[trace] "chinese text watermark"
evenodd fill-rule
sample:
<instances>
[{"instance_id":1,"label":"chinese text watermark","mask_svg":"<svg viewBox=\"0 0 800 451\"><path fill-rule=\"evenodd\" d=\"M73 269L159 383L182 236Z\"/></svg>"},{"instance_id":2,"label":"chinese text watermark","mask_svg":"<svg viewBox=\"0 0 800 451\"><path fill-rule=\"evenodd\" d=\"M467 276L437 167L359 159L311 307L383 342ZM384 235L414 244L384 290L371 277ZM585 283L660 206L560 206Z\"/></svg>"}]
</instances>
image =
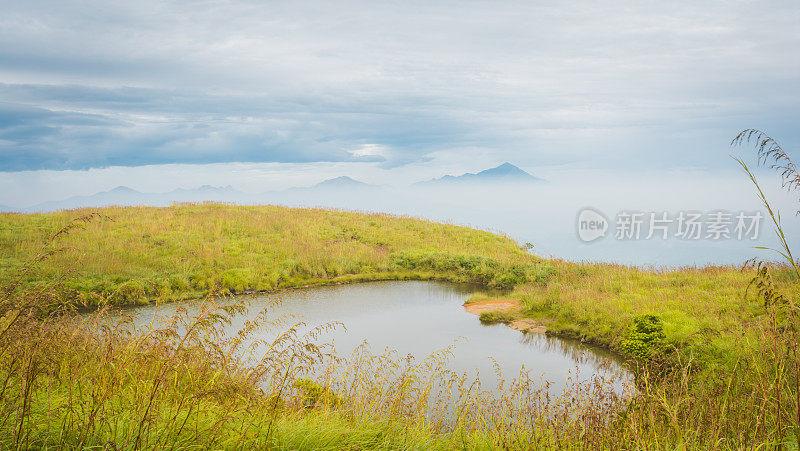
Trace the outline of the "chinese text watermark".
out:
<instances>
[{"instance_id":1,"label":"chinese text watermark","mask_svg":"<svg viewBox=\"0 0 800 451\"><path fill-rule=\"evenodd\" d=\"M581 241L590 242L612 235L615 239L628 241L657 239L702 240L756 240L759 235L761 222L764 216L760 211L749 212L743 211L736 212L721 210L707 212L693 211L653 211L649 212L624 210L617 213L612 224L603 213L593 208L583 208L577 215L576 224L578 237Z\"/></svg>"}]
</instances>

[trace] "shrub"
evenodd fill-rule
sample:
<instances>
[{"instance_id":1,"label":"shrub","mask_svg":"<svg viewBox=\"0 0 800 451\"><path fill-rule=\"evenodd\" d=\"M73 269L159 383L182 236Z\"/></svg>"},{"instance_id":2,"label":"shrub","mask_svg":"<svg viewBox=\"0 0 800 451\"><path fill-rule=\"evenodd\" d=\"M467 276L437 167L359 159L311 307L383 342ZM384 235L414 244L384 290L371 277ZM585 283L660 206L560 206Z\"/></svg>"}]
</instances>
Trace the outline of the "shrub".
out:
<instances>
[{"instance_id":1,"label":"shrub","mask_svg":"<svg viewBox=\"0 0 800 451\"><path fill-rule=\"evenodd\" d=\"M512 289L517 285L526 282L527 279L524 267L514 266L498 275L490 282L490 286L502 289Z\"/></svg>"},{"instance_id":2,"label":"shrub","mask_svg":"<svg viewBox=\"0 0 800 451\"><path fill-rule=\"evenodd\" d=\"M551 278L556 274L556 270L552 265L548 264L541 264L536 266L536 268L532 276L532 281L538 285L543 287L547 285Z\"/></svg>"},{"instance_id":3,"label":"shrub","mask_svg":"<svg viewBox=\"0 0 800 451\"><path fill-rule=\"evenodd\" d=\"M629 356L643 361L650 360L663 353L665 334L663 330L663 325L660 319L654 315L642 315L633 318L633 323L630 328L626 339L622 341L621 345L624 352Z\"/></svg>"}]
</instances>

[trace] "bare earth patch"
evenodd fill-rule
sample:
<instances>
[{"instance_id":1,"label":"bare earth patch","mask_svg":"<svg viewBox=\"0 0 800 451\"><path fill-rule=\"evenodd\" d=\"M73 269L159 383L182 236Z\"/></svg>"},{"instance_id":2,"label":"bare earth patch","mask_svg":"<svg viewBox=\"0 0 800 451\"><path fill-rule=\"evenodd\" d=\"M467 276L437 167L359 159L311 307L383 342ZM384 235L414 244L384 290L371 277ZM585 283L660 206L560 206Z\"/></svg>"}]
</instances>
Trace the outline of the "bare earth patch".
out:
<instances>
[{"instance_id":1,"label":"bare earth patch","mask_svg":"<svg viewBox=\"0 0 800 451\"><path fill-rule=\"evenodd\" d=\"M519 303L517 300L509 299L498 299L496 300L492 300L482 301L464 304L466 311L473 314L478 315L485 312L494 311L501 311L505 312L519 307Z\"/></svg>"},{"instance_id":2,"label":"bare earth patch","mask_svg":"<svg viewBox=\"0 0 800 451\"><path fill-rule=\"evenodd\" d=\"M499 311L506 312L520 307L519 301L511 299L498 299L492 300L482 301L464 304L466 311L472 314L479 315L484 312ZM547 329L546 324L551 321L542 321L530 318L520 318L511 322L508 326L516 330L526 333L545 333Z\"/></svg>"},{"instance_id":3,"label":"bare earth patch","mask_svg":"<svg viewBox=\"0 0 800 451\"><path fill-rule=\"evenodd\" d=\"M530 318L524 318L513 321L509 325L510 328L527 333L545 333L547 329L545 322L540 321Z\"/></svg>"}]
</instances>

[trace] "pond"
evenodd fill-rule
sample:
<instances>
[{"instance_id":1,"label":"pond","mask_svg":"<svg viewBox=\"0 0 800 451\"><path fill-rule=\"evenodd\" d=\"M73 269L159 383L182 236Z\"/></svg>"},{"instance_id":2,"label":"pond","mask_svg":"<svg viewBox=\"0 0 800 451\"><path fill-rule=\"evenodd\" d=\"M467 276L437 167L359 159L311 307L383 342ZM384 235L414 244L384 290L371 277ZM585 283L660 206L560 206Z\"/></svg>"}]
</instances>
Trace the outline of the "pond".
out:
<instances>
[{"instance_id":1,"label":"pond","mask_svg":"<svg viewBox=\"0 0 800 451\"><path fill-rule=\"evenodd\" d=\"M472 288L454 284L425 281L385 281L290 290L281 293L257 295L251 299L248 313L235 319L229 329L234 333L266 307L273 305L275 314L295 314L310 327L337 321L344 326L325 333L319 340L332 343L339 355L349 355L364 342L373 354L395 349L400 356L412 355L417 362L437 351L450 347L453 353L446 363L449 369L479 378L487 389L498 385L497 368L506 380L515 379L523 369L534 379L550 382L549 390L555 393L562 392L571 383L588 380L596 375L610 377L614 374L622 375L614 385L621 388L629 378L621 363L606 351L585 345L577 341L557 338L538 333L523 333L502 324L483 326L477 316L467 312L462 304L474 293ZM127 310L139 324L151 321L154 317L173 312L181 303L191 311L197 308L190 302L143 306Z\"/></svg>"}]
</instances>

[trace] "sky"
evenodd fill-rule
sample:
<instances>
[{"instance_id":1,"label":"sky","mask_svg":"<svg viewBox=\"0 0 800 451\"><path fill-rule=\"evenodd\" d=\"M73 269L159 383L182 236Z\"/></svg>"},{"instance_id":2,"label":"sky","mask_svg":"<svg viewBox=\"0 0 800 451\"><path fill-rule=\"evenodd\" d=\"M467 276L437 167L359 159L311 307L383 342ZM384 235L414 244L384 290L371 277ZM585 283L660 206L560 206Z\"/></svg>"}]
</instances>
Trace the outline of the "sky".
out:
<instances>
[{"instance_id":1,"label":"sky","mask_svg":"<svg viewBox=\"0 0 800 451\"><path fill-rule=\"evenodd\" d=\"M800 147L800 57L800 2L790 1L659 2L583 1L272 2L268 1L1 1L0 25L0 204L17 206L105 190L123 184L151 192L204 185L228 185L251 192L310 184L339 175L350 175L372 183L406 184L437 176L480 170L509 161L535 174L568 174L571 168L617 174L681 170L711 172L736 170L728 143L739 130L752 127L765 130L790 150Z\"/></svg>"}]
</instances>

